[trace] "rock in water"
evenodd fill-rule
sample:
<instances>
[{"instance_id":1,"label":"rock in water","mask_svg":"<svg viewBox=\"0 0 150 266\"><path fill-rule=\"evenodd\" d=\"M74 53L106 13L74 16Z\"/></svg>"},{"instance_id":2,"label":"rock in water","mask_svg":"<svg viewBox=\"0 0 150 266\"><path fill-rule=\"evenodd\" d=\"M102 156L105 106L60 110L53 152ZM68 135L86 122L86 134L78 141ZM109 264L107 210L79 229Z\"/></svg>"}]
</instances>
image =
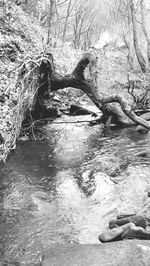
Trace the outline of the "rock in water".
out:
<instances>
[{"instance_id":1,"label":"rock in water","mask_svg":"<svg viewBox=\"0 0 150 266\"><path fill-rule=\"evenodd\" d=\"M133 223L137 226L139 226L145 229L146 227L146 221L144 217L145 216L139 215L134 215L134 216L122 218L121 219L113 220L110 221L109 226L110 229L115 228L117 227L115 226L120 226L124 225L128 223Z\"/></svg>"},{"instance_id":2,"label":"rock in water","mask_svg":"<svg viewBox=\"0 0 150 266\"><path fill-rule=\"evenodd\" d=\"M106 243L102 245L93 245L95 244L89 245L76 244L64 245L56 245L49 250L42 260L41 265L44 266L48 266L53 265L58 266L62 265L69 266L108 266L106 265L113 266L119 265L124 266L133 266L142 265L149 266L150 258L150 241L134 240L127 240L125 241L121 241L109 243Z\"/></svg>"},{"instance_id":3,"label":"rock in water","mask_svg":"<svg viewBox=\"0 0 150 266\"><path fill-rule=\"evenodd\" d=\"M70 108L70 115L83 115L94 114L92 115L96 116L98 115L94 112L90 110L86 107L80 105L72 104Z\"/></svg>"}]
</instances>

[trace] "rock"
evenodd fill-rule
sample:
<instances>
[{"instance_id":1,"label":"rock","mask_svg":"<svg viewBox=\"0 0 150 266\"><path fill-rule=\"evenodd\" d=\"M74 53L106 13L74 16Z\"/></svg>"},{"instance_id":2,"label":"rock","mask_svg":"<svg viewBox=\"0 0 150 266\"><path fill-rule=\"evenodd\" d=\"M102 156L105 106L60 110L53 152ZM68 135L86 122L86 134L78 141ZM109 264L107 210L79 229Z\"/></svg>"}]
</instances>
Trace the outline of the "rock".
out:
<instances>
[{"instance_id":1,"label":"rock","mask_svg":"<svg viewBox=\"0 0 150 266\"><path fill-rule=\"evenodd\" d=\"M103 233L99 235L99 241L103 243L115 241L121 240L122 238L122 234L127 230L125 229L131 228L135 225L132 223L128 223L120 227L114 228Z\"/></svg>"},{"instance_id":2,"label":"rock","mask_svg":"<svg viewBox=\"0 0 150 266\"><path fill-rule=\"evenodd\" d=\"M57 117L61 117L61 115L58 109L54 107L49 108L45 109L44 116L44 118Z\"/></svg>"},{"instance_id":3,"label":"rock","mask_svg":"<svg viewBox=\"0 0 150 266\"><path fill-rule=\"evenodd\" d=\"M0 101L1 103L5 103L5 96L4 95L0 95Z\"/></svg>"},{"instance_id":4,"label":"rock","mask_svg":"<svg viewBox=\"0 0 150 266\"><path fill-rule=\"evenodd\" d=\"M147 129L144 127L140 125L139 125L136 127L136 131L140 133L148 133L149 132L148 129ZM141 115L140 114L140 118L142 118L148 121L150 120L150 112L146 112L148 113L145 113Z\"/></svg>"},{"instance_id":5,"label":"rock","mask_svg":"<svg viewBox=\"0 0 150 266\"><path fill-rule=\"evenodd\" d=\"M109 226L110 229L115 228L118 226L120 226L124 225L128 223L133 223L137 226L139 226L143 228L146 228L147 224L146 226L146 221L144 217L145 216L139 215L134 215L134 216L122 218L121 219L113 220L110 221Z\"/></svg>"},{"instance_id":6,"label":"rock","mask_svg":"<svg viewBox=\"0 0 150 266\"><path fill-rule=\"evenodd\" d=\"M145 134L149 132L150 131L146 128L140 125L139 124L136 128L136 130L137 132Z\"/></svg>"},{"instance_id":7,"label":"rock","mask_svg":"<svg viewBox=\"0 0 150 266\"><path fill-rule=\"evenodd\" d=\"M70 108L70 115L83 115L94 114L92 115L96 116L98 115L94 112L88 109L88 108L81 105L72 104Z\"/></svg>"},{"instance_id":8,"label":"rock","mask_svg":"<svg viewBox=\"0 0 150 266\"><path fill-rule=\"evenodd\" d=\"M121 219L126 218L133 216L137 215L135 214L137 213L133 213L129 214L119 214L117 215L117 219Z\"/></svg>"},{"instance_id":9,"label":"rock","mask_svg":"<svg viewBox=\"0 0 150 266\"><path fill-rule=\"evenodd\" d=\"M97 170L97 172L102 172L106 173L106 174L111 176L114 177L120 174L121 172L121 167L119 159L116 156L112 155L108 155L102 154L97 156L91 161L91 165L94 165L94 169L92 170Z\"/></svg>"},{"instance_id":10,"label":"rock","mask_svg":"<svg viewBox=\"0 0 150 266\"><path fill-rule=\"evenodd\" d=\"M142 113L144 114L140 115L140 118L142 118L148 121L150 120L150 112L145 112L147 113Z\"/></svg>"},{"instance_id":11,"label":"rock","mask_svg":"<svg viewBox=\"0 0 150 266\"><path fill-rule=\"evenodd\" d=\"M6 143L5 142L5 141L1 133L0 134L0 144Z\"/></svg>"},{"instance_id":12,"label":"rock","mask_svg":"<svg viewBox=\"0 0 150 266\"><path fill-rule=\"evenodd\" d=\"M31 114L33 118L33 119L37 119L52 118L60 117L61 115L58 109L54 107L50 107L48 108L44 106L43 106L40 111L40 107L38 111L35 109L36 110L32 110ZM28 120L28 116L26 119ZM29 117L30 119L30 116Z\"/></svg>"},{"instance_id":13,"label":"rock","mask_svg":"<svg viewBox=\"0 0 150 266\"><path fill-rule=\"evenodd\" d=\"M145 152L147 151L142 151L144 152L141 152L135 155L139 157L146 158L150 156L150 155L149 151Z\"/></svg>"},{"instance_id":14,"label":"rock","mask_svg":"<svg viewBox=\"0 0 150 266\"><path fill-rule=\"evenodd\" d=\"M60 103L61 102L61 98L57 95L54 95L53 97L53 101Z\"/></svg>"},{"instance_id":15,"label":"rock","mask_svg":"<svg viewBox=\"0 0 150 266\"><path fill-rule=\"evenodd\" d=\"M134 226L133 228L127 228L123 233L121 237L123 238L121 239L139 239L146 240L150 240L150 229L149 231L142 228L143 227L138 227Z\"/></svg>"},{"instance_id":16,"label":"rock","mask_svg":"<svg viewBox=\"0 0 150 266\"><path fill-rule=\"evenodd\" d=\"M107 266L105 265L114 266L118 265L125 266L133 266L142 265L149 266L150 256L150 241L134 240L125 240L127 241L122 241L107 243L100 245L93 244L91 245L72 244L68 245L56 245L49 250L42 260L41 265L44 266L58 266L62 265L69 266Z\"/></svg>"},{"instance_id":17,"label":"rock","mask_svg":"<svg viewBox=\"0 0 150 266\"><path fill-rule=\"evenodd\" d=\"M19 141L23 142L28 141L29 141L29 136L25 135L26 136L21 136L19 139Z\"/></svg>"}]
</instances>

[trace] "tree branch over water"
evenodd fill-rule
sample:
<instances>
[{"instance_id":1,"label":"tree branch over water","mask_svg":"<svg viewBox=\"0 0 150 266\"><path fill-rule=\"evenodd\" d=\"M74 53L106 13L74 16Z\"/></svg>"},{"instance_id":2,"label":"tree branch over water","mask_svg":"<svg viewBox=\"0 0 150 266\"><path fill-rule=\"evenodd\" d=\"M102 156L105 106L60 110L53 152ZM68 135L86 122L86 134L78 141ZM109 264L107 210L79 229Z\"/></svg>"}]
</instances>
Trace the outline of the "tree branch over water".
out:
<instances>
[{"instance_id":1,"label":"tree branch over water","mask_svg":"<svg viewBox=\"0 0 150 266\"><path fill-rule=\"evenodd\" d=\"M42 60L40 68L40 83L43 84L43 82L49 84L49 88L51 91L55 91L66 88L70 87L74 88L79 89L85 92L93 102L104 114L109 112L109 116L112 115L118 116L118 118L123 117L123 118L127 117L131 120L129 125L133 124L132 121L136 124L143 126L149 130L150 128L150 124L145 120L136 115L132 109L132 108L124 98L119 95L105 96L101 93L97 85L97 58L92 55L93 54L88 53L84 55L78 63L74 70L71 74L63 76L56 72L52 54L50 52L47 59L46 57ZM88 66L90 74L90 79L86 78L84 72ZM42 94L43 86L42 85L38 94ZM119 103L121 108L120 110L115 103Z\"/></svg>"}]
</instances>

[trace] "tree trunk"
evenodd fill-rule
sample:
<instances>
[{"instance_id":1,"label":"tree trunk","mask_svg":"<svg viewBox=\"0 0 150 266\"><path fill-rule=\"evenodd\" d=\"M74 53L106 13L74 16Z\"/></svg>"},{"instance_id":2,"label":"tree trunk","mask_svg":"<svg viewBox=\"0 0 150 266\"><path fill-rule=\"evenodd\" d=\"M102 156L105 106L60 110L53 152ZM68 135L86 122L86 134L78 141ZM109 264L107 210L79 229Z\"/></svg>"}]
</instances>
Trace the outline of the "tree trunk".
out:
<instances>
[{"instance_id":1,"label":"tree trunk","mask_svg":"<svg viewBox=\"0 0 150 266\"><path fill-rule=\"evenodd\" d=\"M45 93L46 88L52 91L56 91L64 88L71 87L79 89L85 92L93 102L106 116L106 118L113 115L114 116L125 125L130 125L134 123L141 125L149 130L150 126L148 122L141 118L136 115L132 109L128 104L120 95L108 96L104 96L99 90L96 83L97 83L96 75L97 69L96 64L96 60L90 53L86 53L78 63L74 70L71 74L63 76L56 72L53 60L52 54L47 55L50 57L43 59L40 68L40 83L41 85L38 91L37 96L37 100L40 96L41 103L42 91ZM91 76L90 79L85 79L84 75L84 71L89 64ZM35 105L34 112L39 111L39 104L36 111L36 103ZM121 108L117 105L114 103L118 103L121 107Z\"/></svg>"},{"instance_id":2,"label":"tree trunk","mask_svg":"<svg viewBox=\"0 0 150 266\"><path fill-rule=\"evenodd\" d=\"M67 8L67 12L65 20L64 28L63 33L63 43L65 40L66 32L68 23L69 15L70 15L70 11L72 0L69 0L68 7Z\"/></svg>"},{"instance_id":3,"label":"tree trunk","mask_svg":"<svg viewBox=\"0 0 150 266\"><path fill-rule=\"evenodd\" d=\"M137 58L138 61L142 71L144 74L147 71L146 64L145 60L140 50L138 41L137 32L136 24L135 11L134 4L133 0L131 0L130 9L131 7L131 16L133 28L133 39L135 51Z\"/></svg>"},{"instance_id":4,"label":"tree trunk","mask_svg":"<svg viewBox=\"0 0 150 266\"><path fill-rule=\"evenodd\" d=\"M141 0L140 4L141 6L141 14L142 26L143 30L147 43L147 56L149 65L150 67L150 39L147 32L146 27L145 19L144 12L144 2L145 1Z\"/></svg>"},{"instance_id":5,"label":"tree trunk","mask_svg":"<svg viewBox=\"0 0 150 266\"><path fill-rule=\"evenodd\" d=\"M53 24L55 13L55 0L50 0L50 9L49 14L48 29L47 43L48 45L51 41L51 37L53 29Z\"/></svg>"}]
</instances>

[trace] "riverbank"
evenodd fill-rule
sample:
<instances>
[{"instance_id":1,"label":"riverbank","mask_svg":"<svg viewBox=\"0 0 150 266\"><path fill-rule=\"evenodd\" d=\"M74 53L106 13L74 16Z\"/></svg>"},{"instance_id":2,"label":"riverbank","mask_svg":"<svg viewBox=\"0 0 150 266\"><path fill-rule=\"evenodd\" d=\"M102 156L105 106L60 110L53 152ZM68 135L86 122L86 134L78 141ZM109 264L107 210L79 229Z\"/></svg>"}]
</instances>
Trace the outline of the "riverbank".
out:
<instances>
[{"instance_id":1,"label":"riverbank","mask_svg":"<svg viewBox=\"0 0 150 266\"><path fill-rule=\"evenodd\" d=\"M42 57L47 48L46 43L47 33L39 24L36 18L24 11L21 7L16 5L10 1L9 1L0 7L0 17L2 28L0 34L0 81L1 85L0 92L0 161L5 161L10 151L11 150L15 149L17 139L20 133L22 121L23 121L26 110L32 108L34 96L38 88L38 75L32 75L32 71L36 65L35 59ZM77 58L80 53L78 53L74 50L69 48L69 50L62 48L55 49L54 58L56 57L57 64L56 65L60 73L66 73L68 69L75 66L76 62L75 58ZM23 68L25 69L26 73L23 73ZM53 52L52 48L50 52Z\"/></svg>"},{"instance_id":2,"label":"riverbank","mask_svg":"<svg viewBox=\"0 0 150 266\"><path fill-rule=\"evenodd\" d=\"M24 116L24 112L32 97L30 89L32 89L23 86L24 81L19 78L21 68L26 61L35 56L42 51L42 41L44 37L44 32L42 32L36 20L24 12L21 8L10 1L6 1L0 8L1 29L0 36L0 71L1 75L0 80L1 85L0 92L0 132L1 136L0 147L0 161L5 161L10 150L14 149L16 145L16 141L20 133L21 124Z\"/></svg>"}]
</instances>

